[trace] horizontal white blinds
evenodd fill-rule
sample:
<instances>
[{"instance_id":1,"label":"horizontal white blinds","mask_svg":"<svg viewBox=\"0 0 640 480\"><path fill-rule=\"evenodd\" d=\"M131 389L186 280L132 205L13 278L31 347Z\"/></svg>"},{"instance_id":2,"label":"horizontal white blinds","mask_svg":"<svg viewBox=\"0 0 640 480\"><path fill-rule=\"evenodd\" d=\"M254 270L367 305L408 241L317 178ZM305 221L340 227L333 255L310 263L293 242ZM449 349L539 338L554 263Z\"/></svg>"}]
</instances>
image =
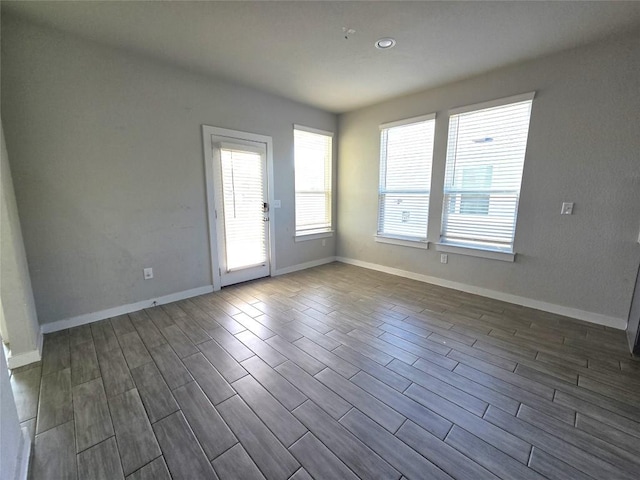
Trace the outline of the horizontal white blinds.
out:
<instances>
[{"instance_id":1,"label":"horizontal white blinds","mask_svg":"<svg viewBox=\"0 0 640 480\"><path fill-rule=\"evenodd\" d=\"M266 263L267 257L265 235L266 236L263 205L264 199L264 159L261 154L256 152L221 148L222 192L226 254L226 266L228 271Z\"/></svg>"},{"instance_id":2,"label":"horizontal white blinds","mask_svg":"<svg viewBox=\"0 0 640 480\"><path fill-rule=\"evenodd\" d=\"M519 197L533 96L529 99L504 105L456 114L450 116L445 178L442 231L441 242L457 244L465 244L507 251L512 251Z\"/></svg>"},{"instance_id":3,"label":"horizontal white blinds","mask_svg":"<svg viewBox=\"0 0 640 480\"><path fill-rule=\"evenodd\" d=\"M332 135L313 131L294 129L295 180L295 205L296 235L302 235L323 232L331 229L331 217L332 177L331 173L332 155Z\"/></svg>"},{"instance_id":4,"label":"horizontal white blinds","mask_svg":"<svg viewBox=\"0 0 640 480\"><path fill-rule=\"evenodd\" d=\"M381 132L381 148L379 202L378 234L426 241L434 138L435 117L431 115L429 119L402 125L397 125L386 128L383 126Z\"/></svg>"}]
</instances>

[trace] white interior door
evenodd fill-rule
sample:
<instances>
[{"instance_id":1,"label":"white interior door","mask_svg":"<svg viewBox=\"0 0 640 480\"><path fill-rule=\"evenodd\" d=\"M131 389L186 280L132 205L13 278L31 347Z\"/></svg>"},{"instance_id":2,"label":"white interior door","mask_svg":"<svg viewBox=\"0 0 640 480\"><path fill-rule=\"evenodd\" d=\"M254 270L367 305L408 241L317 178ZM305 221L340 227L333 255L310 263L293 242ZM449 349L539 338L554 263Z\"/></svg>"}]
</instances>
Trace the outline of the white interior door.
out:
<instances>
[{"instance_id":1,"label":"white interior door","mask_svg":"<svg viewBox=\"0 0 640 480\"><path fill-rule=\"evenodd\" d=\"M270 275L269 248L269 213L268 202L266 144L257 142L219 137L212 137L215 212L219 273L221 287Z\"/></svg>"}]
</instances>

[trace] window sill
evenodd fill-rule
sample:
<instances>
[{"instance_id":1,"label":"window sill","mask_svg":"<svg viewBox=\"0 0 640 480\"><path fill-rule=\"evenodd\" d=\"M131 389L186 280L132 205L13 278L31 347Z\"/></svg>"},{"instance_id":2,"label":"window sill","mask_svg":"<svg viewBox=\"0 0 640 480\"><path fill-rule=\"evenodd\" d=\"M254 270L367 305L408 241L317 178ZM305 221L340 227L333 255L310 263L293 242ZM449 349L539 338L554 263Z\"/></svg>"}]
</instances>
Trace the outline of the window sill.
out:
<instances>
[{"instance_id":1,"label":"window sill","mask_svg":"<svg viewBox=\"0 0 640 480\"><path fill-rule=\"evenodd\" d=\"M296 234L294 238L295 242L300 242L313 240L318 239L333 237L335 231L331 230L326 231L314 233L304 234Z\"/></svg>"},{"instance_id":2,"label":"window sill","mask_svg":"<svg viewBox=\"0 0 640 480\"><path fill-rule=\"evenodd\" d=\"M429 246L429 242L425 240L411 240L393 237L378 235L374 235L375 242L396 245L414 248L424 249L428 249Z\"/></svg>"},{"instance_id":3,"label":"window sill","mask_svg":"<svg viewBox=\"0 0 640 480\"><path fill-rule=\"evenodd\" d=\"M463 255L490 259L508 262L514 262L515 260L516 253L510 252L505 252L468 246L454 245L452 244L436 243L436 250L438 251Z\"/></svg>"}]
</instances>

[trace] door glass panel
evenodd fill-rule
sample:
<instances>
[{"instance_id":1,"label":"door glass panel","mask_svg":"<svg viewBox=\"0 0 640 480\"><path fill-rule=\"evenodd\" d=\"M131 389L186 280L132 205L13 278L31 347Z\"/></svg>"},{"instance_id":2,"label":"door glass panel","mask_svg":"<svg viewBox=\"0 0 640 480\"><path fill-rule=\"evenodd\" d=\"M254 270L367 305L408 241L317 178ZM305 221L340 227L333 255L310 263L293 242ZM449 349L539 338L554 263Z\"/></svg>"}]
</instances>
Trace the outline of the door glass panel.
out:
<instances>
[{"instance_id":1,"label":"door glass panel","mask_svg":"<svg viewBox=\"0 0 640 480\"><path fill-rule=\"evenodd\" d=\"M262 155L255 152L222 148L221 153L221 163L226 261L226 270L230 271L265 264L267 257L265 237L266 233L263 204L264 200L264 160Z\"/></svg>"}]
</instances>

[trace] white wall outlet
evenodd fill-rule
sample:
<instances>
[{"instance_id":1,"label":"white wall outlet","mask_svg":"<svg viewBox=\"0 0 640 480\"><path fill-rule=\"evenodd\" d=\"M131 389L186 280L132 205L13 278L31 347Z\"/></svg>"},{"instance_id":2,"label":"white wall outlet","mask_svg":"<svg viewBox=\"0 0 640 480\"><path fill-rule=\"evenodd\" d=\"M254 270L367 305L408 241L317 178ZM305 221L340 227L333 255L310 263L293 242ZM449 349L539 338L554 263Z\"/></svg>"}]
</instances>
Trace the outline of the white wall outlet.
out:
<instances>
[{"instance_id":1,"label":"white wall outlet","mask_svg":"<svg viewBox=\"0 0 640 480\"><path fill-rule=\"evenodd\" d=\"M152 268L144 268L143 272L144 274L144 279L146 280L151 279L154 277Z\"/></svg>"},{"instance_id":2,"label":"white wall outlet","mask_svg":"<svg viewBox=\"0 0 640 480\"><path fill-rule=\"evenodd\" d=\"M273 208L277 208L275 209L281 208L281 200L274 200L273 203Z\"/></svg>"},{"instance_id":3,"label":"white wall outlet","mask_svg":"<svg viewBox=\"0 0 640 480\"><path fill-rule=\"evenodd\" d=\"M574 203L572 202L563 202L561 212L562 215L572 215Z\"/></svg>"},{"instance_id":4,"label":"white wall outlet","mask_svg":"<svg viewBox=\"0 0 640 480\"><path fill-rule=\"evenodd\" d=\"M443 264L447 264L448 262L448 254L441 254L440 257L440 262Z\"/></svg>"},{"instance_id":5,"label":"white wall outlet","mask_svg":"<svg viewBox=\"0 0 640 480\"><path fill-rule=\"evenodd\" d=\"M326 246L326 239L322 239L322 245L323 247Z\"/></svg>"}]
</instances>

